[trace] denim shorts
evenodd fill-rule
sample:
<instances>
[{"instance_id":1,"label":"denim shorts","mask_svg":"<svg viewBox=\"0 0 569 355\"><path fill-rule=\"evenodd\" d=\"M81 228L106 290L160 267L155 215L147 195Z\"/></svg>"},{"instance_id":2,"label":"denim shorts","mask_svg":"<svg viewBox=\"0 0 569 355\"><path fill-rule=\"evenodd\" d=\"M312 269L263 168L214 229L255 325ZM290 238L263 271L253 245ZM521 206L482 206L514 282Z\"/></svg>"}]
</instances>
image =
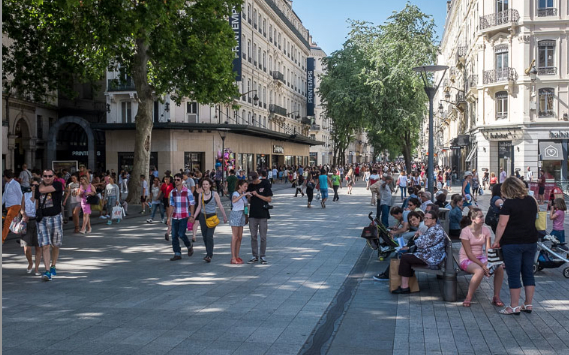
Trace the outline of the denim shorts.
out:
<instances>
[{"instance_id":1,"label":"denim shorts","mask_svg":"<svg viewBox=\"0 0 569 355\"><path fill-rule=\"evenodd\" d=\"M321 194L321 198L324 199L328 198L328 189L321 188L320 190Z\"/></svg>"},{"instance_id":2,"label":"denim shorts","mask_svg":"<svg viewBox=\"0 0 569 355\"><path fill-rule=\"evenodd\" d=\"M537 243L532 243L528 244L510 244L501 246L506 270L508 277L509 289L517 289L522 287L522 283L520 281L520 272L524 287L525 286L535 286L535 281L533 271L533 266L537 250Z\"/></svg>"},{"instance_id":3,"label":"denim shorts","mask_svg":"<svg viewBox=\"0 0 569 355\"><path fill-rule=\"evenodd\" d=\"M565 243L565 231L563 230L552 230L550 234L556 237L561 243Z\"/></svg>"}]
</instances>

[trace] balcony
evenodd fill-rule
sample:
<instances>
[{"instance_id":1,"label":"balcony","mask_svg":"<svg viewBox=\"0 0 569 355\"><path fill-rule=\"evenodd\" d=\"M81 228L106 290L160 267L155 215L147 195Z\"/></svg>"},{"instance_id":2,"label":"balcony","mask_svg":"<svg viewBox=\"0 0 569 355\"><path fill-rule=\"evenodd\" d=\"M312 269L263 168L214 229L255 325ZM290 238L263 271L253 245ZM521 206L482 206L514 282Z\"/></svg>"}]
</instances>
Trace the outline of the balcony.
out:
<instances>
[{"instance_id":1,"label":"balcony","mask_svg":"<svg viewBox=\"0 0 569 355\"><path fill-rule=\"evenodd\" d=\"M519 20L520 16L518 11L514 9L508 9L508 10L480 17L480 31L489 31L493 30L498 29L503 26L509 26L513 24L517 24Z\"/></svg>"},{"instance_id":2,"label":"balcony","mask_svg":"<svg viewBox=\"0 0 569 355\"><path fill-rule=\"evenodd\" d=\"M538 68L538 75L556 75L557 73L557 67L540 67L542 68Z\"/></svg>"},{"instance_id":3,"label":"balcony","mask_svg":"<svg viewBox=\"0 0 569 355\"><path fill-rule=\"evenodd\" d=\"M128 77L125 81L121 81L121 79L108 79L108 82L107 91L136 91L136 90L133 79Z\"/></svg>"},{"instance_id":4,"label":"balcony","mask_svg":"<svg viewBox=\"0 0 569 355\"><path fill-rule=\"evenodd\" d=\"M467 77L467 91L473 88L476 88L478 84L478 76L479 75L475 74Z\"/></svg>"},{"instance_id":5,"label":"balcony","mask_svg":"<svg viewBox=\"0 0 569 355\"><path fill-rule=\"evenodd\" d=\"M311 119L307 117L303 117L301 120L301 123L305 125L312 125L312 119Z\"/></svg>"},{"instance_id":6,"label":"balcony","mask_svg":"<svg viewBox=\"0 0 569 355\"><path fill-rule=\"evenodd\" d=\"M462 104L466 104L466 101L465 94L461 92L458 92L455 97L455 101L458 105Z\"/></svg>"},{"instance_id":7,"label":"balcony","mask_svg":"<svg viewBox=\"0 0 569 355\"><path fill-rule=\"evenodd\" d=\"M313 124L312 126L311 124L310 131L320 131L321 127L320 125Z\"/></svg>"},{"instance_id":8,"label":"balcony","mask_svg":"<svg viewBox=\"0 0 569 355\"><path fill-rule=\"evenodd\" d=\"M269 107L269 112L272 113L277 114L282 116L286 116L287 114L287 110L284 108L274 104L270 104Z\"/></svg>"},{"instance_id":9,"label":"balcony","mask_svg":"<svg viewBox=\"0 0 569 355\"><path fill-rule=\"evenodd\" d=\"M490 84L507 81L516 81L518 77L516 70L514 68L506 67L505 68L493 70L483 71L483 84L485 85Z\"/></svg>"},{"instance_id":10,"label":"balcony","mask_svg":"<svg viewBox=\"0 0 569 355\"><path fill-rule=\"evenodd\" d=\"M286 84L286 81L284 80L284 76L281 72L277 71L273 71L272 74L272 78L275 80L281 81L282 83Z\"/></svg>"},{"instance_id":11,"label":"balcony","mask_svg":"<svg viewBox=\"0 0 569 355\"><path fill-rule=\"evenodd\" d=\"M541 111L541 109L538 113L538 117L548 118L556 116L555 115L553 110L549 110Z\"/></svg>"},{"instance_id":12,"label":"balcony","mask_svg":"<svg viewBox=\"0 0 569 355\"><path fill-rule=\"evenodd\" d=\"M538 17L542 17L557 16L557 8L541 8L537 10L537 15Z\"/></svg>"},{"instance_id":13,"label":"balcony","mask_svg":"<svg viewBox=\"0 0 569 355\"><path fill-rule=\"evenodd\" d=\"M457 66L461 66L465 63L466 59L466 55L467 53L468 47L464 46L461 46L457 48L456 55L456 60Z\"/></svg>"}]
</instances>

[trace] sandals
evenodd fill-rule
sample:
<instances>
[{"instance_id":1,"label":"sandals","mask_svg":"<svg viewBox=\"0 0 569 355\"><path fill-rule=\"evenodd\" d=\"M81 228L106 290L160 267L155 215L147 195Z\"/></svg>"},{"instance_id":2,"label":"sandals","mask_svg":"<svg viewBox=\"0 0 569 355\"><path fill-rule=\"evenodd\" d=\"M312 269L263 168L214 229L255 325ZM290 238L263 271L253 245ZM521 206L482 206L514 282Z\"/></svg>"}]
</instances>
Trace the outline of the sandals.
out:
<instances>
[{"instance_id":1,"label":"sandals","mask_svg":"<svg viewBox=\"0 0 569 355\"><path fill-rule=\"evenodd\" d=\"M515 315L519 316L520 314L520 306L516 307L515 307L508 306L498 312L503 315Z\"/></svg>"},{"instance_id":2,"label":"sandals","mask_svg":"<svg viewBox=\"0 0 569 355\"><path fill-rule=\"evenodd\" d=\"M469 300L465 299L463 302L463 307L467 307L467 308L471 306L471 300Z\"/></svg>"},{"instance_id":3,"label":"sandals","mask_svg":"<svg viewBox=\"0 0 569 355\"><path fill-rule=\"evenodd\" d=\"M525 303L521 306L520 310L523 312L528 313L532 313L532 308L534 307L530 304L525 304Z\"/></svg>"},{"instance_id":4,"label":"sandals","mask_svg":"<svg viewBox=\"0 0 569 355\"><path fill-rule=\"evenodd\" d=\"M491 304L499 307L503 307L504 305L504 304L499 298L495 297L493 297Z\"/></svg>"}]
</instances>

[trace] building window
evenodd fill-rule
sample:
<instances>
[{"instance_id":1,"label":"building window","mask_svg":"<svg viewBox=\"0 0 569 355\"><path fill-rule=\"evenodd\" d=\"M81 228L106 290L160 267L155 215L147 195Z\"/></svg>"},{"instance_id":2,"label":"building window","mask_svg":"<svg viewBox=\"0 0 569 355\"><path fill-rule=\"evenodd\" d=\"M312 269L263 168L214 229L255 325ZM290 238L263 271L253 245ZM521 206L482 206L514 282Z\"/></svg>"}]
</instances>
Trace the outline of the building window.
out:
<instances>
[{"instance_id":1,"label":"building window","mask_svg":"<svg viewBox=\"0 0 569 355\"><path fill-rule=\"evenodd\" d=\"M198 107L197 102L187 102L187 113L190 114L198 114Z\"/></svg>"},{"instance_id":2,"label":"building window","mask_svg":"<svg viewBox=\"0 0 569 355\"><path fill-rule=\"evenodd\" d=\"M554 94L554 88L543 88L539 90L539 117L554 117L554 110L553 106Z\"/></svg>"},{"instance_id":3,"label":"building window","mask_svg":"<svg viewBox=\"0 0 569 355\"><path fill-rule=\"evenodd\" d=\"M132 123L132 115L131 102L129 101L123 101L121 104L121 122L124 123Z\"/></svg>"},{"instance_id":4,"label":"building window","mask_svg":"<svg viewBox=\"0 0 569 355\"><path fill-rule=\"evenodd\" d=\"M502 92L497 92L495 96L496 102L496 119L503 119L507 118L508 110L508 95L506 91L500 91Z\"/></svg>"},{"instance_id":5,"label":"building window","mask_svg":"<svg viewBox=\"0 0 569 355\"><path fill-rule=\"evenodd\" d=\"M507 11L509 7L508 4L508 0L497 0L496 3L496 11L497 13L505 11Z\"/></svg>"},{"instance_id":6,"label":"building window","mask_svg":"<svg viewBox=\"0 0 569 355\"><path fill-rule=\"evenodd\" d=\"M196 171L204 171L205 166L205 153L203 152L184 152L184 160L185 170Z\"/></svg>"},{"instance_id":7,"label":"building window","mask_svg":"<svg viewBox=\"0 0 569 355\"><path fill-rule=\"evenodd\" d=\"M537 13L538 17L556 16L557 14L557 8L554 7L554 1L552 0L539 0L538 5L538 11Z\"/></svg>"},{"instance_id":8,"label":"building window","mask_svg":"<svg viewBox=\"0 0 569 355\"><path fill-rule=\"evenodd\" d=\"M544 40L538 42L538 75L552 75L556 74L556 69L554 61L555 41L553 40Z\"/></svg>"}]
</instances>

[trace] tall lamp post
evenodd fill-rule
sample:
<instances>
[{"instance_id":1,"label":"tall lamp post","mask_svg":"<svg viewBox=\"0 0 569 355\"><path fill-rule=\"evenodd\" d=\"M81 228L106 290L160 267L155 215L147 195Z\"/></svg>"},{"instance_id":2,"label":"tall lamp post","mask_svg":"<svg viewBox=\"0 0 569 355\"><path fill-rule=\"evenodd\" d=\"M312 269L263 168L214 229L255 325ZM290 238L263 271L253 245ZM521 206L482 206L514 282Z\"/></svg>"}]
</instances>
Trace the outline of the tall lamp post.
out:
<instances>
[{"instance_id":1,"label":"tall lamp post","mask_svg":"<svg viewBox=\"0 0 569 355\"><path fill-rule=\"evenodd\" d=\"M424 89L429 99L429 131L428 154L428 190L431 195L431 200L434 201L434 148L434 139L433 116L434 116L433 109L433 100L436 93L449 66L439 66L435 65L433 66L422 66L413 68L414 71L420 74L424 84ZM431 82L435 79L430 79L434 72L443 71L444 72L435 88Z\"/></svg>"},{"instance_id":2,"label":"tall lamp post","mask_svg":"<svg viewBox=\"0 0 569 355\"><path fill-rule=\"evenodd\" d=\"M223 192L224 188L224 184L225 178L224 180L225 168L225 156L224 158L225 152L225 141L227 134L228 128L220 128L219 127L218 132L222 140L222 172L221 189Z\"/></svg>"}]
</instances>

